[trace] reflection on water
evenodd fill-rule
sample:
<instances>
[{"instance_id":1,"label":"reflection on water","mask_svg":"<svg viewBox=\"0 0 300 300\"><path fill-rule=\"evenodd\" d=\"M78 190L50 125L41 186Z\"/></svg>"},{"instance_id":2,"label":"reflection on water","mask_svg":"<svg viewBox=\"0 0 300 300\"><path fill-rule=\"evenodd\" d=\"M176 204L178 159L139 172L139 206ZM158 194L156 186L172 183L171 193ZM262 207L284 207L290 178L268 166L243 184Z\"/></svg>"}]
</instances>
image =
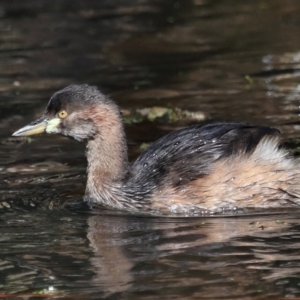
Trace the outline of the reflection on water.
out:
<instances>
[{"instance_id":1,"label":"reflection on water","mask_svg":"<svg viewBox=\"0 0 300 300\"><path fill-rule=\"evenodd\" d=\"M34 211L36 213L6 213L1 219L1 259L0 263L1 277L1 290L6 293L17 292L21 295L36 293L60 295L80 295L93 299L99 297L118 299L138 299L142 297L147 299L170 298L206 299L235 298L258 298L263 295L296 295L300 294L299 283L299 250L300 234L299 214L287 214L218 218L151 218L123 215L115 215L107 211L92 215L72 214L65 211L59 212Z\"/></svg>"},{"instance_id":2,"label":"reflection on water","mask_svg":"<svg viewBox=\"0 0 300 300\"><path fill-rule=\"evenodd\" d=\"M43 136L30 139L13 139L9 136L18 128L39 116L52 92L70 83L88 83L100 86L116 100L125 111L159 107L199 112L213 120L244 121L277 126L282 131L285 144L298 155L299 119L299 68L300 59L299 20L300 4L298 0L250 1L163 0L152 1L146 0L80 1L58 0L49 1L11 0L0 3L0 144L0 294L18 294L21 299L34 299L37 294L42 298L60 297L97 299L101 298L118 299L260 299L299 296L299 237L299 212L283 212L275 214L184 219L152 218L107 211L90 211L82 202L85 185L85 169L84 146L61 137ZM143 144L151 142L166 132L191 122L185 119L171 124L153 120L127 126L131 159L140 152Z\"/></svg>"}]
</instances>

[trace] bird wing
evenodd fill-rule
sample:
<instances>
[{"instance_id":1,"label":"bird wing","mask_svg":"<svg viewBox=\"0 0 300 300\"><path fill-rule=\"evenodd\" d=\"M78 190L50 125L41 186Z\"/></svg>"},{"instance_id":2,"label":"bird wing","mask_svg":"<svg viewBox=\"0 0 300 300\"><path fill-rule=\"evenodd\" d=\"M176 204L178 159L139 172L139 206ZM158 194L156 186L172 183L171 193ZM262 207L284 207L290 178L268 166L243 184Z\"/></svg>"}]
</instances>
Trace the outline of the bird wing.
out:
<instances>
[{"instance_id":1,"label":"bird wing","mask_svg":"<svg viewBox=\"0 0 300 300\"><path fill-rule=\"evenodd\" d=\"M198 178L209 174L214 163L220 159L240 154L248 155L252 153L260 141L266 136L272 136L280 134L277 129L265 126L252 125L241 123L214 123L212 124L191 126L180 130L169 133L155 142L134 162L130 165L127 186L134 185L143 185L144 189L149 191L158 186L162 186L165 182L173 186L186 184Z\"/></svg>"}]
</instances>

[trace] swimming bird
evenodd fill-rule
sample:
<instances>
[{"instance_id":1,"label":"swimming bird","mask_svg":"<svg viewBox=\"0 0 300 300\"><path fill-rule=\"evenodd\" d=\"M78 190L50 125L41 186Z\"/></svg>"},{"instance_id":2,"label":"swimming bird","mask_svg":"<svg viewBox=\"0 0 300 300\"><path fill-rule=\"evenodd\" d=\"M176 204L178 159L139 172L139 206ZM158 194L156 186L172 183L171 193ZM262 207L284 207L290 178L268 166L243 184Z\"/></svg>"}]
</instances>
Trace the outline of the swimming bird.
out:
<instances>
[{"instance_id":1,"label":"swimming bird","mask_svg":"<svg viewBox=\"0 0 300 300\"><path fill-rule=\"evenodd\" d=\"M163 214L181 214L190 215L220 212L246 208L272 208L298 206L300 202L300 177L298 160L289 155L288 151L279 146L279 132L276 128L240 123L215 123L203 125L199 124L191 126L169 133L155 142L133 162L129 164L127 156L127 146L122 118L119 108L111 99L101 93L96 86L82 85L71 85L54 93L50 99L43 115L37 120L15 132L12 136L28 136L45 132L51 134L60 134L86 143L87 177L85 200L94 203L113 208L135 212L145 212Z\"/></svg>"}]
</instances>

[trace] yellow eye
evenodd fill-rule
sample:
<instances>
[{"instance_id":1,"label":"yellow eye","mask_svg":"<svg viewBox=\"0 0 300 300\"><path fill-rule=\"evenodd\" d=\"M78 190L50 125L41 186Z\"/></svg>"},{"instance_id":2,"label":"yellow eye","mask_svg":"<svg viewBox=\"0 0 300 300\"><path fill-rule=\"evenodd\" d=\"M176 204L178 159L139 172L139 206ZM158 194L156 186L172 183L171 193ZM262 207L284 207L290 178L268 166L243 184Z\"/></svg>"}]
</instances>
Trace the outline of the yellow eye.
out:
<instances>
[{"instance_id":1,"label":"yellow eye","mask_svg":"<svg viewBox=\"0 0 300 300\"><path fill-rule=\"evenodd\" d=\"M58 117L62 119L66 118L68 115L68 113L64 110L62 110L58 112Z\"/></svg>"}]
</instances>

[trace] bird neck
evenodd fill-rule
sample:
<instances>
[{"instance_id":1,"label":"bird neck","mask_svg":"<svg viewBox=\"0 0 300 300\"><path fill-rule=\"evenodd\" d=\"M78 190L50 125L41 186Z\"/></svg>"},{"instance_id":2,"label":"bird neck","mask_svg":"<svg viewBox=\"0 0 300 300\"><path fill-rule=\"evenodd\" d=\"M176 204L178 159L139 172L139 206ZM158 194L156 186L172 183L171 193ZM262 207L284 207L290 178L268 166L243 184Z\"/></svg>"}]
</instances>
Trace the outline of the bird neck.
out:
<instances>
[{"instance_id":1,"label":"bird neck","mask_svg":"<svg viewBox=\"0 0 300 300\"><path fill-rule=\"evenodd\" d=\"M100 195L108 193L110 189L113 190L113 186L119 186L126 173L128 165L127 149L127 145L125 137L124 127L119 113L113 114L110 111L110 115L109 119L98 116L99 120L98 124L97 133L93 139L88 141L86 154L88 163L87 174L87 181L86 194L98 198L104 198ZM110 120L105 124L103 120ZM97 198L98 202L102 202L102 200Z\"/></svg>"}]
</instances>

